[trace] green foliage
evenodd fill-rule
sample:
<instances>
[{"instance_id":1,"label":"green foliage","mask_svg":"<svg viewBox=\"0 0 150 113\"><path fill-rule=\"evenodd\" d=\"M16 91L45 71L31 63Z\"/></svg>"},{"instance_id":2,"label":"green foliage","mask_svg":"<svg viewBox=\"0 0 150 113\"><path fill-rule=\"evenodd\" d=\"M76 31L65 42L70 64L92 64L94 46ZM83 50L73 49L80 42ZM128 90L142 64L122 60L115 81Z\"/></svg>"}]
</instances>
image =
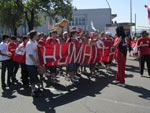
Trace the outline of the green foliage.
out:
<instances>
[{"instance_id":1,"label":"green foliage","mask_svg":"<svg viewBox=\"0 0 150 113\"><path fill-rule=\"evenodd\" d=\"M43 20L45 20L47 16L55 20L57 20L57 16L62 16L63 18L72 19L72 11L74 8L72 5L72 0L1 0L0 3L0 24L1 22L3 26L4 25L10 28L13 28L18 27L23 24L22 22L25 18L27 21L27 25L28 23L29 30L32 30L33 28L41 25Z\"/></svg>"},{"instance_id":2,"label":"green foliage","mask_svg":"<svg viewBox=\"0 0 150 113\"><path fill-rule=\"evenodd\" d=\"M5 26L11 29L12 30L14 30L21 25L22 25L23 21L22 22L23 14L19 9L15 3L15 0L2 0L4 1L0 1L0 24L1 26Z\"/></svg>"}]
</instances>

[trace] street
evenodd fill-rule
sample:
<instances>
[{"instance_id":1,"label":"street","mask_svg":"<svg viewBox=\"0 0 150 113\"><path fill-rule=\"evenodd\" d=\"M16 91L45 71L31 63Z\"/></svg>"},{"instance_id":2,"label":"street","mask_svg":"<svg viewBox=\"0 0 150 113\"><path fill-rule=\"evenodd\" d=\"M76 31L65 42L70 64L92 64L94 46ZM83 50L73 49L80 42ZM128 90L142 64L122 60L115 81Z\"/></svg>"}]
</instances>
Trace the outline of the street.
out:
<instances>
[{"instance_id":1,"label":"street","mask_svg":"<svg viewBox=\"0 0 150 113\"><path fill-rule=\"evenodd\" d=\"M50 83L47 83L47 87L44 89L42 97L33 99L30 95L30 89L23 90L20 84L12 86L8 89L3 92L0 85L0 113L150 113L150 79L148 75L147 70L145 70L144 77L141 77L139 73L139 65L138 61L135 61L133 57L128 57L126 68L126 82L127 86L124 88L113 84L112 82L115 78L116 71L117 67L116 64L113 64L112 69L112 74L107 77L104 69L99 69L100 75L97 79L93 78L90 80L85 76L82 78L79 85L75 87L71 85L71 82L65 81L65 77L61 76L60 78L60 83L52 86ZM20 79L20 69L17 75L17 78ZM46 86L46 84L43 85Z\"/></svg>"}]
</instances>

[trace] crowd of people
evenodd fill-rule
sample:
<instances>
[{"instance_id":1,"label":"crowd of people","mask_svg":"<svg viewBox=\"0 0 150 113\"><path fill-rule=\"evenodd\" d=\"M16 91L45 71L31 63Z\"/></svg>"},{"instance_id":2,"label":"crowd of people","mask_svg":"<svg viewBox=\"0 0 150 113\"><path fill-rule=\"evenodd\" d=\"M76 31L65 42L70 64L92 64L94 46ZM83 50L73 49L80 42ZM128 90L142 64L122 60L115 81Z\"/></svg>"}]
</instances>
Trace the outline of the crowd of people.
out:
<instances>
[{"instance_id":1,"label":"crowd of people","mask_svg":"<svg viewBox=\"0 0 150 113\"><path fill-rule=\"evenodd\" d=\"M44 65L41 66L38 56L38 48L51 45L69 43L75 43L73 44L81 43L85 43L99 48L103 47L107 47L109 48L113 47L116 49L116 53L115 57L117 64L118 70L116 76L116 80L113 82L119 85L125 87L125 69L127 53L128 47L130 52L132 49L132 40L128 38L122 26L116 29L116 35L114 36L108 31L99 33L98 30L95 32L86 32L80 28L73 27L70 29L67 21L66 20L67 31L64 30L65 26L61 27L61 32L62 33L58 34L58 28L53 28L47 36L45 33L39 33L34 30L30 31L27 35L20 38L13 36L3 35L2 40L0 44L0 60L2 64L1 79L2 89L4 90L13 84L18 84L19 82L16 77L19 67L21 67L21 79L23 87L31 87L31 95L34 97L40 92L43 87L42 81L44 77L50 77L52 83L58 83L59 81L56 76L57 76L57 71L58 67L61 72L64 66L51 66L47 67ZM74 63L66 65L66 73L65 80L70 81L74 84L78 84L80 81L81 75L80 73L87 71L86 68L89 68L91 77L96 77L97 75L96 71L97 65L105 65L106 72L109 73L112 61L105 62L96 64L78 64ZM147 63L149 76L150 74L150 39L147 32L143 31L141 34L141 38L137 39L137 45L140 57L140 74L143 75L145 60ZM24 51L24 57L23 62L19 63L14 60L15 54L17 50ZM6 85L5 78L5 74L6 70L8 71L7 83Z\"/></svg>"}]
</instances>

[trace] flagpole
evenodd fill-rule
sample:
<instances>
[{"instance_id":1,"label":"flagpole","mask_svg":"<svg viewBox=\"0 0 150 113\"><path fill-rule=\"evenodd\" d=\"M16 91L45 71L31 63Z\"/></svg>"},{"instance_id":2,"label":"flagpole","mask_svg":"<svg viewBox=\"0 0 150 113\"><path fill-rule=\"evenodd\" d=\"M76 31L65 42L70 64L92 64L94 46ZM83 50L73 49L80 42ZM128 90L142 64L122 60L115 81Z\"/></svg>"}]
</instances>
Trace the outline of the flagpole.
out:
<instances>
[{"instance_id":1,"label":"flagpole","mask_svg":"<svg viewBox=\"0 0 150 113\"><path fill-rule=\"evenodd\" d=\"M132 23L132 0L130 0L130 23Z\"/></svg>"},{"instance_id":2,"label":"flagpole","mask_svg":"<svg viewBox=\"0 0 150 113\"><path fill-rule=\"evenodd\" d=\"M135 34L136 32L136 12L135 14Z\"/></svg>"},{"instance_id":3,"label":"flagpole","mask_svg":"<svg viewBox=\"0 0 150 113\"><path fill-rule=\"evenodd\" d=\"M130 23L131 25L130 28L131 26L130 30L130 34L132 37L132 0L130 0Z\"/></svg>"}]
</instances>

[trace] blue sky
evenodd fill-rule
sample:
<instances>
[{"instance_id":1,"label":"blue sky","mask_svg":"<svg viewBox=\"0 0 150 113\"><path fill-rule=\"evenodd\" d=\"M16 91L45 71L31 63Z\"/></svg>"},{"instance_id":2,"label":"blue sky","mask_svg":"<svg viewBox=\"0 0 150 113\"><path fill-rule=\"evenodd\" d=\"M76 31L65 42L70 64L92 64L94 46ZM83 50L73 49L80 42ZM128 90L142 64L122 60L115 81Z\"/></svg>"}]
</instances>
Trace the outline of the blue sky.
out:
<instances>
[{"instance_id":1,"label":"blue sky","mask_svg":"<svg viewBox=\"0 0 150 113\"><path fill-rule=\"evenodd\" d=\"M117 22L130 22L130 0L108 0L112 9L112 13L117 14L117 18L113 20L117 20ZM135 19L134 20L135 16L135 12L137 16L137 26L149 26L148 21L147 11L144 6L145 4L150 5L150 0L132 0L133 4L133 22ZM108 8L108 6L106 2L106 0L73 0L73 4L77 9L81 9L98 8Z\"/></svg>"}]
</instances>

